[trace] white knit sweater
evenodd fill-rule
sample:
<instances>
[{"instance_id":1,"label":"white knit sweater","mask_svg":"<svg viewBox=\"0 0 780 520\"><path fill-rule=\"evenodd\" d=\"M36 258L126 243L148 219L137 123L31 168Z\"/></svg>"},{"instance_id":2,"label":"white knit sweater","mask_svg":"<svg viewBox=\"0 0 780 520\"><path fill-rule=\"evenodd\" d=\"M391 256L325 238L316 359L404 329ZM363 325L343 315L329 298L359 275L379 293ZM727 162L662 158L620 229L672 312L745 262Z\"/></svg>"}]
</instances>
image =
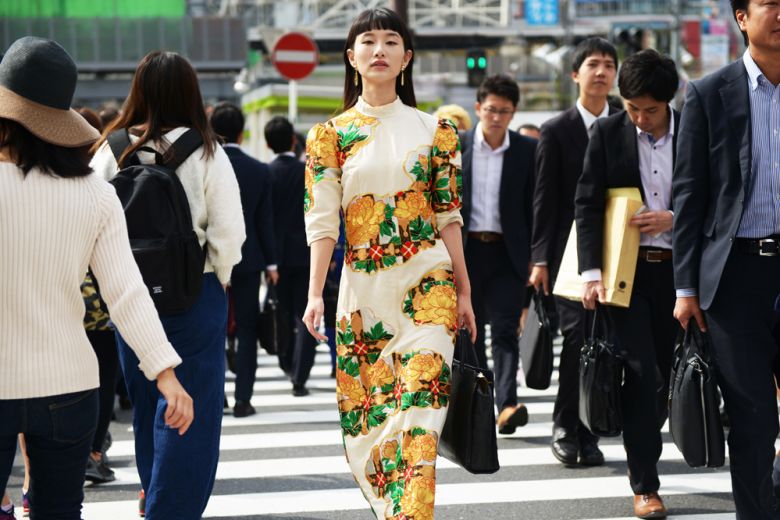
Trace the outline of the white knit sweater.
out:
<instances>
[{"instance_id":1,"label":"white knit sweater","mask_svg":"<svg viewBox=\"0 0 780 520\"><path fill-rule=\"evenodd\" d=\"M208 243L206 262L204 272L215 272L220 281L225 284L229 281L233 266L241 260L241 248L246 236L238 183L230 161L221 146L216 146L215 155L207 160L203 160L203 147L199 148L186 159L176 172L187 196L191 212L193 225L201 245ZM116 161L108 145L104 144L94 156L91 165L97 174L108 180L115 176L118 170ZM184 127L179 127L164 134L168 143L173 142L188 129ZM154 155L147 152L140 152L139 157L143 163L154 163ZM161 152L166 149L166 145L158 143L152 146ZM134 143L138 138L131 134L131 139Z\"/></svg>"},{"instance_id":2,"label":"white knit sweater","mask_svg":"<svg viewBox=\"0 0 780 520\"><path fill-rule=\"evenodd\" d=\"M130 250L123 210L112 186L94 174L79 178L57 178L34 169L25 177L20 169L10 162L0 162L0 236L3 242L0 263L0 399L35 398L98 388L99 380L97 359L87 338L83 324L85 308L80 289L87 267L91 265L114 322L138 356L141 370L151 380L163 369L181 364L181 360L168 341Z\"/></svg>"}]
</instances>

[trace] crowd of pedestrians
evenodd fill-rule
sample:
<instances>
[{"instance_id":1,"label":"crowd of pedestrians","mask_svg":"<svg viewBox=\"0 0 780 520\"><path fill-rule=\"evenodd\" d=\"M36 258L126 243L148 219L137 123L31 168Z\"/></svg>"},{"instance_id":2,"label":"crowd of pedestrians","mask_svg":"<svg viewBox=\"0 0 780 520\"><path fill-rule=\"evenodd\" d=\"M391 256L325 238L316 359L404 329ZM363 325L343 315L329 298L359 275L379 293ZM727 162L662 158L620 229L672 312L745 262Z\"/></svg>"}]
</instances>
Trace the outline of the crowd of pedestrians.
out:
<instances>
[{"instance_id":1,"label":"crowd of pedestrians","mask_svg":"<svg viewBox=\"0 0 780 520\"><path fill-rule=\"evenodd\" d=\"M362 12L350 27L343 55L345 74L342 112L308 131L305 162L300 160L301 138L287 119L274 116L264 128L265 142L277 157L267 166L241 150L245 123L241 108L225 102L206 110L193 66L177 53L154 51L140 61L122 109L103 113L71 108L77 79L75 62L56 41L21 37L8 48L0 64L0 228L3 239L0 394L0 484L6 485L19 445L26 466L21 509L33 519L80 519L84 479L99 483L115 479L106 454L117 386L125 389L132 406L136 464L141 482L141 512L149 519L197 520L203 514L215 483L225 399L225 349L228 321L228 285L235 316L235 418L251 416L262 306L275 304L273 348L296 396L305 396L318 342L330 342L343 446L356 482L377 518L433 519L437 451L447 413L456 338L472 341L478 365L487 368L486 328L489 324L498 434L511 434L528 423L528 409L518 401L519 339L532 292L552 295L571 230L576 229L578 267L583 283L581 302L554 296L554 315L563 338L550 448L566 467L604 465L604 453L579 413L580 353L594 310L607 320L624 366L621 400L631 506L637 518L666 518L659 467L675 336L693 320L710 335L719 384L729 421L730 470L739 520L780 519L780 472L774 472L780 336L780 6L776 2L730 0L748 49L738 61L688 86L681 112L671 107L680 83L674 60L648 48L619 62L616 48L604 38L587 38L573 52L571 78L580 93L574 106L541 125L509 129L521 95L516 81L505 75L488 76L476 91L476 125L463 107L447 104L432 116L415 109L413 39L396 13L382 7ZM635 187L644 205L628 222L639 229L640 243L630 303L624 308L607 305L603 251L607 190ZM150 205L140 212L137 200L154 196L165 189L180 233ZM0 519L15 519L12 497L2 495ZM623 105L609 102L616 81Z\"/></svg>"}]
</instances>

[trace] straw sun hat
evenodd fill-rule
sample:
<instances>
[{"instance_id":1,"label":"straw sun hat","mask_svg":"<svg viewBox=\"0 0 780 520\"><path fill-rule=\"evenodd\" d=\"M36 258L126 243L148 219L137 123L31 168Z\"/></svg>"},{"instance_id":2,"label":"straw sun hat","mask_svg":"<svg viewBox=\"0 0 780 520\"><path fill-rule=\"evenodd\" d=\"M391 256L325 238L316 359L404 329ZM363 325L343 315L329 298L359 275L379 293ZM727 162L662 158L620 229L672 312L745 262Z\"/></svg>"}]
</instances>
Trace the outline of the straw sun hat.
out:
<instances>
[{"instance_id":1,"label":"straw sun hat","mask_svg":"<svg viewBox=\"0 0 780 520\"><path fill-rule=\"evenodd\" d=\"M77 68L71 57L59 44L51 40L28 36L18 39L9 47L0 63L0 117L16 121L42 140L63 147L80 147L94 143L99 137L99 133L78 113L70 108L77 81Z\"/></svg>"}]
</instances>

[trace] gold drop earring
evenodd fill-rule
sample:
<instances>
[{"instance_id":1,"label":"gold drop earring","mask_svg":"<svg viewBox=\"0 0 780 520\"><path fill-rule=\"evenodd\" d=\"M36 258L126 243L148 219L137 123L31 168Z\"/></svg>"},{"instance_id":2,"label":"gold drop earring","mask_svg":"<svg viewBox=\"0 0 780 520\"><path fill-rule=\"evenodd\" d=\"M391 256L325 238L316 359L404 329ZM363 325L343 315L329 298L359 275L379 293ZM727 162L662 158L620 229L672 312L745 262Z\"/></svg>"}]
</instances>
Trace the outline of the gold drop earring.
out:
<instances>
[{"instance_id":1,"label":"gold drop earring","mask_svg":"<svg viewBox=\"0 0 780 520\"><path fill-rule=\"evenodd\" d=\"M405 83L404 78L404 73L406 66L404 66L406 65L402 66L401 71L400 85L403 87Z\"/></svg>"},{"instance_id":2,"label":"gold drop earring","mask_svg":"<svg viewBox=\"0 0 780 520\"><path fill-rule=\"evenodd\" d=\"M354 80L354 84L356 87L359 86L359 74L357 68L355 68Z\"/></svg>"}]
</instances>

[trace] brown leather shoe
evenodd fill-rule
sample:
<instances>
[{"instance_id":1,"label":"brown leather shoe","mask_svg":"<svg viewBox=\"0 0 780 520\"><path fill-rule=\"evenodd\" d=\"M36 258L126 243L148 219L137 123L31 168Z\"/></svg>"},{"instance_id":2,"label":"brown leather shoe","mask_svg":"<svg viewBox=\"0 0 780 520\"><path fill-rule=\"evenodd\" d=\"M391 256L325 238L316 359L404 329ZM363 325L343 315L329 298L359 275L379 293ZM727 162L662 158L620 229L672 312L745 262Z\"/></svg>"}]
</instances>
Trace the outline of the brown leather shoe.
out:
<instances>
[{"instance_id":1,"label":"brown leather shoe","mask_svg":"<svg viewBox=\"0 0 780 520\"><path fill-rule=\"evenodd\" d=\"M634 496L634 515L639 518L644 519L653 519L666 518L668 513L661 498L657 492L652 492L647 494L637 495Z\"/></svg>"},{"instance_id":2,"label":"brown leather shoe","mask_svg":"<svg viewBox=\"0 0 780 520\"><path fill-rule=\"evenodd\" d=\"M498 432L501 434L510 434L514 433L517 427L524 426L528 421L528 412L526 406L522 404L515 406L509 406L504 408L500 413L497 420Z\"/></svg>"}]
</instances>

